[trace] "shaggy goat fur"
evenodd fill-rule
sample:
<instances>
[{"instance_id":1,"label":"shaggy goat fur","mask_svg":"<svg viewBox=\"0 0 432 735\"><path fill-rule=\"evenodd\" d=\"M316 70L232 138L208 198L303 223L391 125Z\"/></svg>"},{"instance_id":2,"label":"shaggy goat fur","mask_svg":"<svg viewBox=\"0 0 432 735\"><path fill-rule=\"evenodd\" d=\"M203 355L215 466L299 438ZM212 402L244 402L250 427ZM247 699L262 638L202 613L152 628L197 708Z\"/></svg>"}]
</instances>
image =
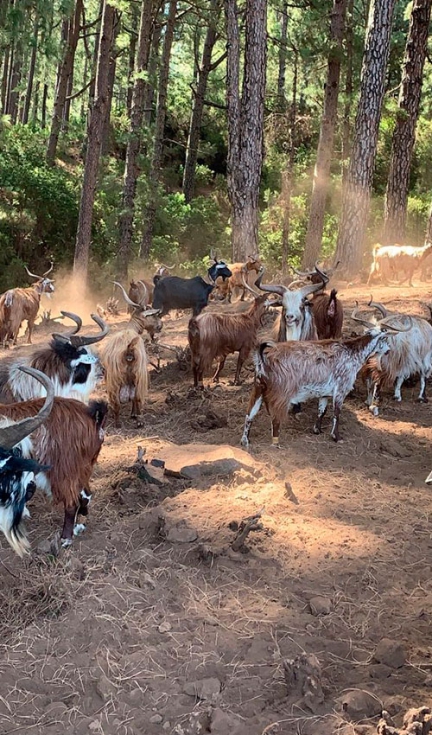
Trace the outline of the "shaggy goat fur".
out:
<instances>
[{"instance_id":1,"label":"shaggy goat fur","mask_svg":"<svg viewBox=\"0 0 432 735\"><path fill-rule=\"evenodd\" d=\"M45 292L51 293L55 290L51 280L42 277L32 287L11 289L0 296L0 342L5 346L8 341L12 340L14 345L16 344L20 327L23 321L27 320L28 343L31 343L32 330L37 316L40 304L41 294Z\"/></svg>"},{"instance_id":2,"label":"shaggy goat fur","mask_svg":"<svg viewBox=\"0 0 432 735\"><path fill-rule=\"evenodd\" d=\"M333 288L331 293L321 292L314 294L311 303L316 329L318 340L331 339L337 339L342 336L343 314L343 308L341 303L337 298L337 291Z\"/></svg>"},{"instance_id":3,"label":"shaggy goat fur","mask_svg":"<svg viewBox=\"0 0 432 735\"><path fill-rule=\"evenodd\" d=\"M66 524L68 513L74 520L82 501L82 491L88 492L91 474L103 442L103 426L107 410L107 403L92 401L88 406L79 401L56 397L50 415L44 424L34 431L31 437L31 454L38 463L50 467L46 472L39 473L36 479L36 485L52 495L54 502L63 504L65 509L65 524L61 538L71 541L71 533L67 533ZM37 415L44 403L44 398L10 405L0 405L0 416L15 421ZM27 447L26 454L30 453Z\"/></svg>"},{"instance_id":4,"label":"shaggy goat fur","mask_svg":"<svg viewBox=\"0 0 432 735\"><path fill-rule=\"evenodd\" d=\"M425 261L432 253L432 245L428 243L421 247L416 247L404 245L396 245L382 246L378 244L373 248L373 261L367 283L369 285L371 281L375 276L380 275L382 281L386 286L389 280L397 280L400 285L408 281L408 286L412 286L412 279L415 271L418 267L422 267L422 277L423 275L423 269L426 265Z\"/></svg>"},{"instance_id":5,"label":"shaggy goat fur","mask_svg":"<svg viewBox=\"0 0 432 735\"><path fill-rule=\"evenodd\" d=\"M140 279L139 281L131 280L128 295L130 300L144 308L152 301L154 289L154 284L150 281L146 279ZM133 307L128 305L128 313L133 313Z\"/></svg>"},{"instance_id":6,"label":"shaggy goat fur","mask_svg":"<svg viewBox=\"0 0 432 735\"><path fill-rule=\"evenodd\" d=\"M132 401L132 416L138 415L145 400L148 392L149 379L148 374L148 361L144 342L135 329L127 328L119 332L109 335L105 340L101 349L101 361L105 369L109 404L114 413L116 425L119 424L120 405Z\"/></svg>"},{"instance_id":7,"label":"shaggy goat fur","mask_svg":"<svg viewBox=\"0 0 432 735\"><path fill-rule=\"evenodd\" d=\"M238 385L242 365L249 355L256 340L256 335L261 323L262 317L267 307L267 296L263 295L256 298L247 312L240 314L223 314L205 313L191 319L189 323L188 336L191 351L194 380L194 385L202 384L203 376L211 367L213 360L217 358L219 362L213 381L218 382L219 375L223 368L227 356L235 352L239 353L234 384Z\"/></svg>"}]
</instances>

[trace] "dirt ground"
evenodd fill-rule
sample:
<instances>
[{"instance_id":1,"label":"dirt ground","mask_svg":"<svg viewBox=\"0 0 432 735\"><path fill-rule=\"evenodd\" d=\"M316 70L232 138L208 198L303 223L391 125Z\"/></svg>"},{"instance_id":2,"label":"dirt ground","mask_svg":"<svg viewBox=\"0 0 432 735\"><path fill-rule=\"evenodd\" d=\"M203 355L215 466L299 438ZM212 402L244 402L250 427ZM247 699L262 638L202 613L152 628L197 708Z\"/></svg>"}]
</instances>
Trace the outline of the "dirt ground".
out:
<instances>
[{"instance_id":1,"label":"dirt ground","mask_svg":"<svg viewBox=\"0 0 432 735\"><path fill-rule=\"evenodd\" d=\"M379 418L366 410L362 385L345 401L341 422L342 443L335 445L329 437L330 416L320 437L311 433L316 406L312 403L284 426L279 451L270 447L270 421L262 411L251 430L251 455L233 472L211 471L191 480L169 476L159 485L143 483L133 468L139 446L146 448L146 457L163 459L173 447L193 443L238 447L252 380L251 364L243 371L244 384L233 387L234 360L227 361L221 384L198 395L191 393L191 373L179 370L173 354L165 353L158 372L152 367L150 398L138 427L125 408L120 430L108 422L106 439L93 478L94 497L85 534L57 556L52 541L61 526L61 510L52 508L39 492L31 503L28 527L34 554L23 562L0 540L0 734L94 735L205 735L320 735L376 732L377 716L383 707L398 721L407 708L432 703L432 491L424 482L431 467L432 417L429 405L415 403L418 386L405 386L400 405L386 395ZM419 301L432 301L431 286L410 288L373 288L373 294L392 309L425 315ZM178 320L166 318L161 339L166 344L186 345L187 315ZM250 533L241 552L230 547L240 521L261 511L261 528ZM371 290L339 288L348 318L356 299L365 306ZM294 659L307 653L313 670L305 681L297 670L298 681L290 675ZM391 640L383 654L375 651L383 637ZM113 329L125 323L126 316L114 320ZM349 335L354 325L347 318L344 331ZM48 336L38 331L34 341L42 342Z\"/></svg>"}]
</instances>

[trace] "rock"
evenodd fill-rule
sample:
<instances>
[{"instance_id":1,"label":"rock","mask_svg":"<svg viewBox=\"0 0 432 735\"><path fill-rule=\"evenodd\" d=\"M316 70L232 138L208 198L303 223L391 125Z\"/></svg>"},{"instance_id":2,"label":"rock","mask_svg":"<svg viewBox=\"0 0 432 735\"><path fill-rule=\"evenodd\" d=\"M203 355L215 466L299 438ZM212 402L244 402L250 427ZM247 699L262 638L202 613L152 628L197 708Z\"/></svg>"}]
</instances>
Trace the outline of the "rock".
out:
<instances>
[{"instance_id":1,"label":"rock","mask_svg":"<svg viewBox=\"0 0 432 735\"><path fill-rule=\"evenodd\" d=\"M168 730L171 728L171 724L170 721L166 721L163 726L163 729L167 731Z\"/></svg>"},{"instance_id":2,"label":"rock","mask_svg":"<svg viewBox=\"0 0 432 735\"><path fill-rule=\"evenodd\" d=\"M170 623L167 621L165 621L158 626L158 631L161 633L165 633L170 631L172 627Z\"/></svg>"},{"instance_id":3,"label":"rock","mask_svg":"<svg viewBox=\"0 0 432 735\"><path fill-rule=\"evenodd\" d=\"M149 722L153 724L158 724L162 723L163 719L163 718L161 715L156 713L157 714L155 714L149 718Z\"/></svg>"},{"instance_id":4,"label":"rock","mask_svg":"<svg viewBox=\"0 0 432 735\"><path fill-rule=\"evenodd\" d=\"M221 682L215 677L210 677L204 679L186 683L183 689L185 693L203 700L214 701L221 691Z\"/></svg>"},{"instance_id":5,"label":"rock","mask_svg":"<svg viewBox=\"0 0 432 735\"><path fill-rule=\"evenodd\" d=\"M387 678L391 676L392 671L390 667L384 664L372 664L369 668L369 676L373 679L383 679Z\"/></svg>"},{"instance_id":6,"label":"rock","mask_svg":"<svg viewBox=\"0 0 432 735\"><path fill-rule=\"evenodd\" d=\"M198 533L195 529L187 527L185 524L179 524L171 527L168 531L166 537L168 541L179 543L190 543L194 541L198 538Z\"/></svg>"},{"instance_id":7,"label":"rock","mask_svg":"<svg viewBox=\"0 0 432 735\"><path fill-rule=\"evenodd\" d=\"M380 714L382 709L380 701L371 693L365 690L357 689L345 693L336 700L339 704L342 710L351 720L356 721L374 717Z\"/></svg>"},{"instance_id":8,"label":"rock","mask_svg":"<svg viewBox=\"0 0 432 735\"><path fill-rule=\"evenodd\" d=\"M61 719L65 718L68 709L67 705L63 702L59 701L54 701L49 703L45 710L46 714L49 714L50 718L55 719L57 718Z\"/></svg>"},{"instance_id":9,"label":"rock","mask_svg":"<svg viewBox=\"0 0 432 735\"><path fill-rule=\"evenodd\" d=\"M95 687L96 691L104 702L108 701L111 697L115 696L116 692L116 688L103 673L97 682Z\"/></svg>"},{"instance_id":10,"label":"rock","mask_svg":"<svg viewBox=\"0 0 432 735\"><path fill-rule=\"evenodd\" d=\"M309 602L311 613L316 616L321 615L327 615L331 612L332 608L332 604L331 600L327 597L321 596L317 596L312 598Z\"/></svg>"},{"instance_id":11,"label":"rock","mask_svg":"<svg viewBox=\"0 0 432 735\"><path fill-rule=\"evenodd\" d=\"M51 552L51 541L48 539L44 539L39 542L39 543L36 548L36 552L40 554L50 554Z\"/></svg>"},{"instance_id":12,"label":"rock","mask_svg":"<svg viewBox=\"0 0 432 735\"><path fill-rule=\"evenodd\" d=\"M169 447L164 450L165 474L180 478L194 480L206 476L230 476L237 470L244 468L248 469L256 477L259 472L256 461L252 459L250 455L242 450L226 445L190 444L186 445Z\"/></svg>"},{"instance_id":13,"label":"rock","mask_svg":"<svg viewBox=\"0 0 432 735\"><path fill-rule=\"evenodd\" d=\"M101 724L99 720L94 720L88 725L88 729L92 732L101 732Z\"/></svg>"},{"instance_id":14,"label":"rock","mask_svg":"<svg viewBox=\"0 0 432 735\"><path fill-rule=\"evenodd\" d=\"M403 645L396 641L384 637L378 644L373 657L377 662L393 668L401 668L406 663L406 653Z\"/></svg>"},{"instance_id":15,"label":"rock","mask_svg":"<svg viewBox=\"0 0 432 735\"><path fill-rule=\"evenodd\" d=\"M240 726L240 720L236 717L223 711L219 708L214 708L211 717L211 731L212 735L236 735Z\"/></svg>"}]
</instances>

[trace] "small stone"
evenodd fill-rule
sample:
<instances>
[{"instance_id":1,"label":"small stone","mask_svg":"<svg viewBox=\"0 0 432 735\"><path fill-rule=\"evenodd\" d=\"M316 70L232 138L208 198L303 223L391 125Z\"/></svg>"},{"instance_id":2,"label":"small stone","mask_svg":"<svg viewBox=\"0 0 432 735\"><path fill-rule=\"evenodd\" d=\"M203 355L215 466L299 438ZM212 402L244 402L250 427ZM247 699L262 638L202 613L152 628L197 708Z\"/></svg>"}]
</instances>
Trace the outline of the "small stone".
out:
<instances>
[{"instance_id":1,"label":"small stone","mask_svg":"<svg viewBox=\"0 0 432 735\"><path fill-rule=\"evenodd\" d=\"M330 599L326 597L322 596L317 596L313 598L309 602L311 613L316 616L321 615L327 615L331 612L332 608L332 603Z\"/></svg>"},{"instance_id":2,"label":"small stone","mask_svg":"<svg viewBox=\"0 0 432 735\"><path fill-rule=\"evenodd\" d=\"M163 725L163 729L167 731L168 730L171 728L171 724L170 721L166 721Z\"/></svg>"},{"instance_id":3,"label":"small stone","mask_svg":"<svg viewBox=\"0 0 432 735\"><path fill-rule=\"evenodd\" d=\"M149 722L153 724L158 724L162 723L163 719L163 718L159 713L158 715L157 713L150 717Z\"/></svg>"},{"instance_id":4,"label":"small stone","mask_svg":"<svg viewBox=\"0 0 432 735\"><path fill-rule=\"evenodd\" d=\"M374 654L374 660L392 668L399 668L403 667L406 661L406 653L403 645L396 641L384 637L378 644Z\"/></svg>"},{"instance_id":5,"label":"small stone","mask_svg":"<svg viewBox=\"0 0 432 735\"><path fill-rule=\"evenodd\" d=\"M186 683L183 690L188 695L196 697L199 699L212 701L218 696L221 690L221 682L215 677L210 677L200 680Z\"/></svg>"},{"instance_id":6,"label":"small stone","mask_svg":"<svg viewBox=\"0 0 432 735\"><path fill-rule=\"evenodd\" d=\"M372 664L369 668L369 676L373 679L384 679L390 677L392 672L390 667L383 664Z\"/></svg>"},{"instance_id":7,"label":"small stone","mask_svg":"<svg viewBox=\"0 0 432 735\"><path fill-rule=\"evenodd\" d=\"M95 687L97 692L103 701L107 701L116 694L116 688L109 680L103 673L97 682Z\"/></svg>"},{"instance_id":8,"label":"small stone","mask_svg":"<svg viewBox=\"0 0 432 735\"><path fill-rule=\"evenodd\" d=\"M236 718L236 717L225 712L219 708L214 708L212 713L211 722L211 731L212 735L235 735L239 728L240 724L240 720Z\"/></svg>"},{"instance_id":9,"label":"small stone","mask_svg":"<svg viewBox=\"0 0 432 735\"><path fill-rule=\"evenodd\" d=\"M194 541L198 538L198 533L195 529L184 526L174 526L169 529L167 535L167 540L172 542L181 543L190 543Z\"/></svg>"},{"instance_id":10,"label":"small stone","mask_svg":"<svg viewBox=\"0 0 432 735\"><path fill-rule=\"evenodd\" d=\"M101 724L99 720L94 720L88 725L88 729L92 732L96 732L101 731Z\"/></svg>"},{"instance_id":11,"label":"small stone","mask_svg":"<svg viewBox=\"0 0 432 735\"><path fill-rule=\"evenodd\" d=\"M167 621L165 621L158 626L158 631L161 633L165 633L170 631L172 627L170 623Z\"/></svg>"},{"instance_id":12,"label":"small stone","mask_svg":"<svg viewBox=\"0 0 432 735\"><path fill-rule=\"evenodd\" d=\"M358 689L345 693L337 699L341 706L342 711L353 721L358 721L369 718L375 717L381 713L382 707L379 699L372 694L365 690Z\"/></svg>"}]
</instances>

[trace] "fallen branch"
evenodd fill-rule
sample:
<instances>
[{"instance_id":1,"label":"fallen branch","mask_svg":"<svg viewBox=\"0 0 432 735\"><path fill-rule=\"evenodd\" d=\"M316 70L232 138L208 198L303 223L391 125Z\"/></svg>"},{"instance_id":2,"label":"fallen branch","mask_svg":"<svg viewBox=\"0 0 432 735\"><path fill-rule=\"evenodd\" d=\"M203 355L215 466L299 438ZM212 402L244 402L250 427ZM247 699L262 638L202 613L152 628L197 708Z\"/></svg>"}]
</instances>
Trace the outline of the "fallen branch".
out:
<instances>
[{"instance_id":1,"label":"fallen branch","mask_svg":"<svg viewBox=\"0 0 432 735\"><path fill-rule=\"evenodd\" d=\"M231 548L235 551L241 551L245 546L244 542L251 531L258 531L263 529L263 524L258 522L262 515L263 509L254 515L246 518L242 520L238 528L238 532L231 544Z\"/></svg>"}]
</instances>

